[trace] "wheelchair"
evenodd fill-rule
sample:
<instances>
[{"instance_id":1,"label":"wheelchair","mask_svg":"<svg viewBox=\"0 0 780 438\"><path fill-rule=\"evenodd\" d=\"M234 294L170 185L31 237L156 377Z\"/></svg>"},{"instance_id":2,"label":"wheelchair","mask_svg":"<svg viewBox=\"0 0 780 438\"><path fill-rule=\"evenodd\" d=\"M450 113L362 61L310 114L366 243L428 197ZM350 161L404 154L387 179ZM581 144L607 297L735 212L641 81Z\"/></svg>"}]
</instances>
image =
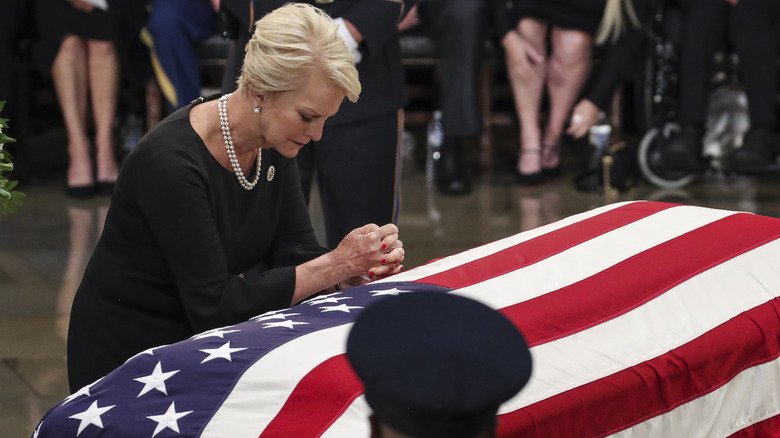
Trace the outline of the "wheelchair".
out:
<instances>
[{"instance_id":1,"label":"wheelchair","mask_svg":"<svg viewBox=\"0 0 780 438\"><path fill-rule=\"evenodd\" d=\"M706 164L697 171L683 171L671 168L661 160L660 151L664 144L674 138L681 128L678 123L680 51L682 20L681 11L672 3L659 1L653 6L655 10L649 28L649 42L645 59L642 98L644 104L645 124L648 128L639 141L637 148L637 160L642 177L659 188L672 189L689 185L699 173L733 174L725 159L736 149L741 146L743 138L750 126L750 120L746 96L738 84L737 72L738 58L724 49L716 54L714 71L703 140L703 155ZM780 171L780 166L772 165L755 171Z\"/></svg>"}]
</instances>

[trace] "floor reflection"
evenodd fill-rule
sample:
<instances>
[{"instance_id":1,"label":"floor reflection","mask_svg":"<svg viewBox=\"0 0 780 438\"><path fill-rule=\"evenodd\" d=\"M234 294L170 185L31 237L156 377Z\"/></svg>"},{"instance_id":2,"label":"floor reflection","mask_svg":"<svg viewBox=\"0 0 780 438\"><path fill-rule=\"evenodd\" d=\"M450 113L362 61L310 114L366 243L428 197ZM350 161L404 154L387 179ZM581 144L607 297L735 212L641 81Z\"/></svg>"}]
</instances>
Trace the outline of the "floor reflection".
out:
<instances>
[{"instance_id":1,"label":"floor reflection","mask_svg":"<svg viewBox=\"0 0 780 438\"><path fill-rule=\"evenodd\" d=\"M70 226L69 235L69 245L65 267L58 296L56 312L57 317L56 321L57 333L63 341L67 341L67 335L70 311L73 298L79 286L87 264L94 248L101 233L107 211L108 206L99 206L90 208L72 205L67 207Z\"/></svg>"}]
</instances>

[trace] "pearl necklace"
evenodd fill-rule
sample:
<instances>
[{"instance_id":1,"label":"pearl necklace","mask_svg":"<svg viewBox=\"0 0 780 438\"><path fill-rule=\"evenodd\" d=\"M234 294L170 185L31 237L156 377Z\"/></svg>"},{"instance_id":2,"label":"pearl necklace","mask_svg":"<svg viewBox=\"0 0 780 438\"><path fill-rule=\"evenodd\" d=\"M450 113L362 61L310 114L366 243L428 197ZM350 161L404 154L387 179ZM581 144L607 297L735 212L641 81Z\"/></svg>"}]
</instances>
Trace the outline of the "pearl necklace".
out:
<instances>
[{"instance_id":1,"label":"pearl necklace","mask_svg":"<svg viewBox=\"0 0 780 438\"><path fill-rule=\"evenodd\" d=\"M218 109L223 139L227 153L227 155L237 179L242 188L248 191L253 189L258 182L261 170L262 158L262 151L258 148L256 174L251 184L246 178L237 159L228 120L227 105L227 100L232 94L232 93L221 96L218 102Z\"/></svg>"}]
</instances>

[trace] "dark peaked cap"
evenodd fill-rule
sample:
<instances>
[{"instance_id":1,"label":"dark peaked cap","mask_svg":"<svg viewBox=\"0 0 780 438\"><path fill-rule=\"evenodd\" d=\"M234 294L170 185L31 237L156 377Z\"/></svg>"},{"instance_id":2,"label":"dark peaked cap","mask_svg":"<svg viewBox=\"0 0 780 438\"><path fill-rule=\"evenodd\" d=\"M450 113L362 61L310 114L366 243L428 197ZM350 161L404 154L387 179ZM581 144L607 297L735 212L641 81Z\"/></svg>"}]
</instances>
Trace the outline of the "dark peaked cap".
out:
<instances>
[{"instance_id":1,"label":"dark peaked cap","mask_svg":"<svg viewBox=\"0 0 780 438\"><path fill-rule=\"evenodd\" d=\"M365 386L365 396L377 419L399 432L416 437L445 438L470 437L488 429L494 422L499 405L517 394L530 378L532 363L528 347L522 335L508 319L490 307L471 299L447 293L427 292L413 292L385 298L368 307L358 316L348 337L346 354L354 370Z\"/></svg>"}]
</instances>

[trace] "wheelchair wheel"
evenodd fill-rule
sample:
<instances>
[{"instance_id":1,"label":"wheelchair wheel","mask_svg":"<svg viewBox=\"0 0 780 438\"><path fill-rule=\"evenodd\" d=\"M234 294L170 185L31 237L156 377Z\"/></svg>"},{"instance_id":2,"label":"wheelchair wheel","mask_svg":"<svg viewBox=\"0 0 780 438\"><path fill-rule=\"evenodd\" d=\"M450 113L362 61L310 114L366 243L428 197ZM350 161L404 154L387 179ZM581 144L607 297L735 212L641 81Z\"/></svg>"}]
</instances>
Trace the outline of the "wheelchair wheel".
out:
<instances>
[{"instance_id":1,"label":"wheelchair wheel","mask_svg":"<svg viewBox=\"0 0 780 438\"><path fill-rule=\"evenodd\" d=\"M660 156L660 146L679 130L679 124L668 123L661 129L654 127L647 131L640 141L638 148L638 162L644 178L654 185L661 188L672 189L683 187L691 182L695 175L681 171L673 171L662 168Z\"/></svg>"}]
</instances>

